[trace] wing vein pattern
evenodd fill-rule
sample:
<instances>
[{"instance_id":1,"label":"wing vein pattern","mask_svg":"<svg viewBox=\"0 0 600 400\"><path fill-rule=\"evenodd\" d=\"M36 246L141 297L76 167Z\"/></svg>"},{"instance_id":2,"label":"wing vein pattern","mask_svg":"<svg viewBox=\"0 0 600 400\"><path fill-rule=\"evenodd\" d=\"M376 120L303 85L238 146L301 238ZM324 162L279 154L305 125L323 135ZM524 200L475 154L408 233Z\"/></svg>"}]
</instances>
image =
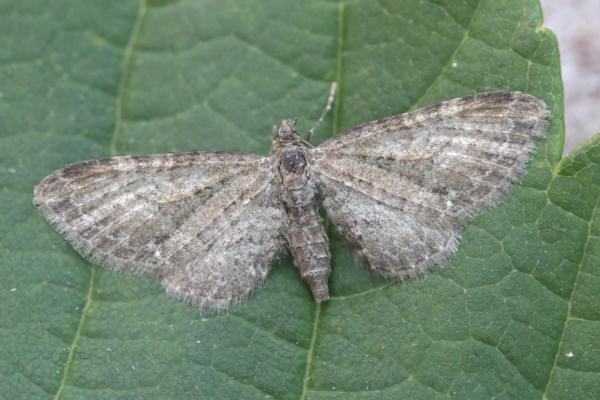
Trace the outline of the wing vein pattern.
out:
<instances>
[{"instance_id":1,"label":"wing vein pattern","mask_svg":"<svg viewBox=\"0 0 600 400\"><path fill-rule=\"evenodd\" d=\"M280 200L280 188L271 159L257 155L221 152L193 152L137 157L127 156L88 161L68 166L47 177L36 187L34 201L40 211L73 245L80 254L114 270L155 276L172 296L179 297L201 308L224 310L232 304L243 300L257 287L263 284L271 265L284 247L287 217Z\"/></svg>"},{"instance_id":2,"label":"wing vein pattern","mask_svg":"<svg viewBox=\"0 0 600 400\"><path fill-rule=\"evenodd\" d=\"M519 92L491 92L455 99L412 112L364 124L330 139L310 151L311 169L327 214L343 237L351 243L379 275L393 279L424 275L432 268L448 261L456 249L462 227L473 217L480 214L506 197L512 182L518 181L525 175L525 166L535 148L535 141L544 137L549 113L541 100Z\"/></svg>"}]
</instances>

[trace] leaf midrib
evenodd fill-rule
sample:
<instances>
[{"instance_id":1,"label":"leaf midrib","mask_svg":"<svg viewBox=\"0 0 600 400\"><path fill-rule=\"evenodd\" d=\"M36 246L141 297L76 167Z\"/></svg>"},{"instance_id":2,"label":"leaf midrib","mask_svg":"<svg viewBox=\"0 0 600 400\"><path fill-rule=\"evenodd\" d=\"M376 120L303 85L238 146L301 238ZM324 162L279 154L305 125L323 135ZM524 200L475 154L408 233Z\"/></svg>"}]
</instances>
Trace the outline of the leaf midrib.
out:
<instances>
[{"instance_id":1,"label":"leaf midrib","mask_svg":"<svg viewBox=\"0 0 600 400\"><path fill-rule=\"evenodd\" d=\"M343 0L339 0L338 7L338 24L337 39L338 43L337 50L337 64L336 79L338 91L336 92L337 100L334 104L333 117L332 137L336 135L339 127L339 109L340 99L342 92L342 80L341 82L342 72L343 28L345 4ZM309 383L311 375L312 361L315 350L316 339L318 335L318 328L320 324L321 307L321 303L317 303L315 309L315 313L309 348L307 352L305 371L302 383L302 391L300 396L300 400L306 400L309 392ZM325 228L329 231L332 225L327 215L324 222Z\"/></svg>"},{"instance_id":2,"label":"leaf midrib","mask_svg":"<svg viewBox=\"0 0 600 400\"><path fill-rule=\"evenodd\" d=\"M335 136L339 127L339 107L343 84L341 80L342 75L343 45L344 12L345 6L344 0L340 0L338 7L338 27L337 66L336 76L338 87L338 101L335 102L333 120L333 127L332 136ZM321 303L317 303L316 307L310 344L307 355L305 372L300 400L306 400L309 392L308 384L310 380L313 356L314 357L316 338L318 334L318 328L320 324L321 307ZM468 37L469 32L482 0L479 0L476 5L470 18L464 34L461 40L458 44L446 63L428 87L423 92L419 99L413 102L411 109L419 103L444 73ZM391 283L348 296L333 297L329 300L341 301L388 287ZM325 225L328 231L331 225L328 217L325 218Z\"/></svg>"}]
</instances>

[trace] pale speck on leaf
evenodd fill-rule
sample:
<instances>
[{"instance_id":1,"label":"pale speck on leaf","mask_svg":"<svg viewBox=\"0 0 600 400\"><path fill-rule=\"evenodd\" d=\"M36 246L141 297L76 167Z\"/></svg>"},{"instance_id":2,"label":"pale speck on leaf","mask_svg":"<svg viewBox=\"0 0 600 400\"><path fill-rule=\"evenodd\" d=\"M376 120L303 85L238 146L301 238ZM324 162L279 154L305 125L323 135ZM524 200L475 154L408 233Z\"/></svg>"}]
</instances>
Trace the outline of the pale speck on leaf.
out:
<instances>
[{"instance_id":1,"label":"pale speck on leaf","mask_svg":"<svg viewBox=\"0 0 600 400\"><path fill-rule=\"evenodd\" d=\"M536 141L545 137L549 113L541 99L518 92L481 93L443 102L419 110L363 124L327 140L315 147L309 142L313 132L331 107L335 85L332 89L327 108L304 140L296 131L296 120L285 120L273 133L273 143L268 156L227 152L198 152L114 157L72 164L48 176L35 189L34 203L41 214L69 240L80 254L103 266L119 271L154 276L172 296L181 298L201 309L226 310L234 303L245 300L253 290L264 285L270 268L287 246L295 264L318 302L329 299L330 252L328 239L318 209L319 199L335 228L358 251L374 274L393 280L422 276L446 263L456 251L462 228L469 220L502 201L509 194L510 185L524 177L526 165L536 147Z\"/></svg>"}]
</instances>

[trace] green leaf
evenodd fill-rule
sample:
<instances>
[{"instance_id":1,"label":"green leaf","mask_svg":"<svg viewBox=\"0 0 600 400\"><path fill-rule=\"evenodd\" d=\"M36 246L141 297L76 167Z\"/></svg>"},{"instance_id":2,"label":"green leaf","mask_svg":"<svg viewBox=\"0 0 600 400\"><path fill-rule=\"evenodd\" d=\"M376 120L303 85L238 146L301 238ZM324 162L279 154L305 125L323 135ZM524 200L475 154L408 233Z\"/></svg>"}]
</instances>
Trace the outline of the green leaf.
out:
<instances>
[{"instance_id":1,"label":"green leaf","mask_svg":"<svg viewBox=\"0 0 600 400\"><path fill-rule=\"evenodd\" d=\"M563 126L563 97L556 38L542 29L538 0L327 1L255 0L170 1L166 0L58 1L0 0L0 304L0 398L232 398L323 399L328 398L591 399L600 397L600 137L595 138L562 160ZM333 80L340 84L335 112L316 133L316 143L357 124L467 94L495 90L521 90L543 99L552 112L549 138L541 144L524 181L504 204L477 219L465 230L459 251L449 265L424 280L393 284L375 278L353 258L350 248L332 233L333 274L330 282L333 299L316 306L288 256L273 268L266 287L226 315L202 314L167 296L158 284L147 278L117 274L87 263L36 213L31 203L33 187L46 175L68 163L110 155L218 149L262 153L269 150L272 126L284 118L297 117L304 133L319 116Z\"/></svg>"}]
</instances>

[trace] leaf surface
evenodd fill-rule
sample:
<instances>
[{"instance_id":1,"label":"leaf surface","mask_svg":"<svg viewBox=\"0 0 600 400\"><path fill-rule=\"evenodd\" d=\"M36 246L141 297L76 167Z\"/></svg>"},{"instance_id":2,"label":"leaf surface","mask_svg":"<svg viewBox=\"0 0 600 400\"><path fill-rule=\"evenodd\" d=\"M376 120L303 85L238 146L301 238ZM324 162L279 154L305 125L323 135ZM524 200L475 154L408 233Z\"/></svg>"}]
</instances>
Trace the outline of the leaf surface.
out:
<instances>
[{"instance_id":1,"label":"leaf surface","mask_svg":"<svg viewBox=\"0 0 600 400\"><path fill-rule=\"evenodd\" d=\"M563 137L563 97L556 40L550 32L542 29L538 0L325 1L220 1L118 0L100 2L67 0L48 2L0 0L0 303L0 398L146 398L327 399L334 398L585 399L600 398L600 277L600 144L598 136L561 161ZM504 204L479 218L465 229L459 251L450 264L425 280L393 284L375 278L353 258L351 250L331 230L333 258L332 300L318 307L287 256L273 269L266 287L226 315L203 314L169 298L158 284L147 278L114 273L87 263L37 214L31 204L33 188L45 175L70 163L109 155L201 150L230 150L266 154L270 146L272 125L296 116L303 133L317 120L326 100L330 81L339 82L336 110L315 134L315 143L358 124L471 93L496 90L521 90L543 99L553 113L548 139L541 144L524 181Z\"/></svg>"}]
</instances>

